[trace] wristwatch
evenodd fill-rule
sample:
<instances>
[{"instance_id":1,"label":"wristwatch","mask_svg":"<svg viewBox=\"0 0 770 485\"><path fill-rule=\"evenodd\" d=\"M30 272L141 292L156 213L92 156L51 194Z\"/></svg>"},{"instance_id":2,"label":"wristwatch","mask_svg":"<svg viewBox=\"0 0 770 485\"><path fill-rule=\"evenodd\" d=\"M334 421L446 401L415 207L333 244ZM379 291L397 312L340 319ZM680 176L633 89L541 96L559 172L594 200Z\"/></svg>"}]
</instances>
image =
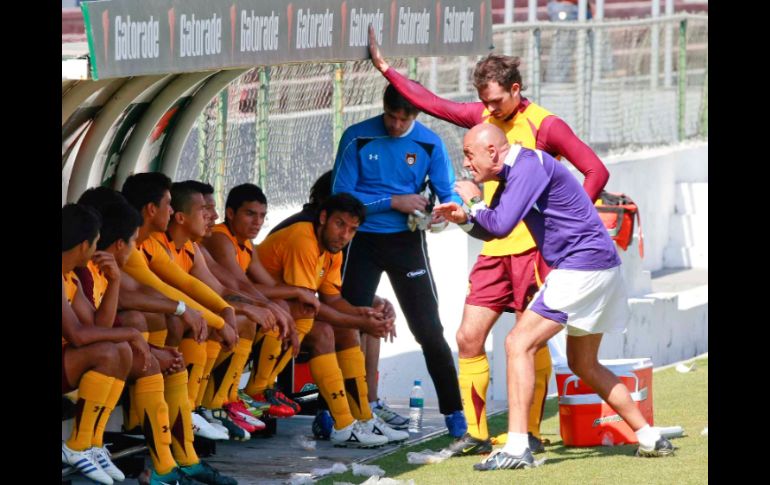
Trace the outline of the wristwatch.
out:
<instances>
[{"instance_id":1,"label":"wristwatch","mask_svg":"<svg viewBox=\"0 0 770 485\"><path fill-rule=\"evenodd\" d=\"M184 301L180 300L177 307L175 312L174 313L175 316L181 316L186 310L186 305Z\"/></svg>"}]
</instances>

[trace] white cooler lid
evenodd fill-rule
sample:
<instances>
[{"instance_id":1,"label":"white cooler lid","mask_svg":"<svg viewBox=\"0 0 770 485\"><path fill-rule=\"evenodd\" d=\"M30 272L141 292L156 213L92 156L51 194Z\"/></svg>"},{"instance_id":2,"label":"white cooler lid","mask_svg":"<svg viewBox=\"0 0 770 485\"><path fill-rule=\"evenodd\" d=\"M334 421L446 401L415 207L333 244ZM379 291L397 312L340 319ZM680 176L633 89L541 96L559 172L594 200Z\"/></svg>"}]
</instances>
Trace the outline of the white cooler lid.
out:
<instances>
[{"instance_id":1,"label":"white cooler lid","mask_svg":"<svg viewBox=\"0 0 770 485\"><path fill-rule=\"evenodd\" d=\"M641 369L651 368L653 365L651 358L629 358L625 359L600 359L600 363L607 367L616 374L622 374ZM575 373L566 365L559 365L554 368L554 373L557 375L572 375Z\"/></svg>"}]
</instances>

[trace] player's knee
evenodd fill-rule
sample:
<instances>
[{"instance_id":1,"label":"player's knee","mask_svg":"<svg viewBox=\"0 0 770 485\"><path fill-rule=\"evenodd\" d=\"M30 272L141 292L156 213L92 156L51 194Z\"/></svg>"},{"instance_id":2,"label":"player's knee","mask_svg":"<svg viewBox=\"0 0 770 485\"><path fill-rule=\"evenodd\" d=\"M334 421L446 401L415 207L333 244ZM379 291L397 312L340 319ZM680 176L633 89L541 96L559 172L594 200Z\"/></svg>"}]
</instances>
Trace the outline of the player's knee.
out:
<instances>
[{"instance_id":1,"label":"player's knee","mask_svg":"<svg viewBox=\"0 0 770 485\"><path fill-rule=\"evenodd\" d=\"M519 355L526 353L530 350L530 346L522 337L517 335L515 332L511 332L506 336L505 340L505 344L506 354L510 356Z\"/></svg>"},{"instance_id":2,"label":"player's knee","mask_svg":"<svg viewBox=\"0 0 770 485\"><path fill-rule=\"evenodd\" d=\"M121 322L123 326L134 328L142 332L148 331L148 326L147 321L142 313L138 311L126 311L121 313L119 317Z\"/></svg>"},{"instance_id":3,"label":"player's knee","mask_svg":"<svg viewBox=\"0 0 770 485\"><path fill-rule=\"evenodd\" d=\"M360 347L359 331L351 329L335 329L333 333L334 334L335 344L336 349L339 350L345 349L353 347Z\"/></svg>"},{"instance_id":4,"label":"player's knee","mask_svg":"<svg viewBox=\"0 0 770 485\"><path fill-rule=\"evenodd\" d=\"M456 340L459 350L465 351L469 351L474 350L479 346L479 336L475 334L471 331L461 326L458 330L456 336Z\"/></svg>"},{"instance_id":5,"label":"player's knee","mask_svg":"<svg viewBox=\"0 0 770 485\"><path fill-rule=\"evenodd\" d=\"M149 331L152 332L157 331L161 331L167 329L166 316L161 313L142 313L143 316L146 322Z\"/></svg>"}]
</instances>

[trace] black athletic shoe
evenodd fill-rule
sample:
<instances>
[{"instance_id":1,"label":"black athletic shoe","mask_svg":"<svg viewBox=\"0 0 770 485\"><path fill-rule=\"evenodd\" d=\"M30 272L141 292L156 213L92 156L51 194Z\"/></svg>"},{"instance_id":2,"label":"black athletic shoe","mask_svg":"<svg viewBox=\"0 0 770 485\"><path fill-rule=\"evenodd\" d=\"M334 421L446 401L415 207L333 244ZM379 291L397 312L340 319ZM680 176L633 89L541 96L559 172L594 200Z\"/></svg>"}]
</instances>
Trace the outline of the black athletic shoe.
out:
<instances>
[{"instance_id":1,"label":"black athletic shoe","mask_svg":"<svg viewBox=\"0 0 770 485\"><path fill-rule=\"evenodd\" d=\"M474 465L474 470L480 471L484 471L504 469L512 469L529 468L534 467L534 459L530 450L527 448L521 456L515 456L499 450L491 454L483 461Z\"/></svg>"},{"instance_id":2,"label":"black athletic shoe","mask_svg":"<svg viewBox=\"0 0 770 485\"><path fill-rule=\"evenodd\" d=\"M636 456L641 457L657 457L673 455L675 448L666 438L662 437L655 443L655 446L651 449L646 449L640 444L636 452Z\"/></svg>"},{"instance_id":3,"label":"black athletic shoe","mask_svg":"<svg viewBox=\"0 0 770 485\"><path fill-rule=\"evenodd\" d=\"M545 452L544 444L541 440L536 437L531 433L528 433L528 445L530 450L532 454L537 454Z\"/></svg>"},{"instance_id":4,"label":"black athletic shoe","mask_svg":"<svg viewBox=\"0 0 770 485\"><path fill-rule=\"evenodd\" d=\"M464 456L491 453L492 449L491 439L481 440L476 438L467 433L461 437L457 439L441 451L441 454L448 457Z\"/></svg>"}]
</instances>

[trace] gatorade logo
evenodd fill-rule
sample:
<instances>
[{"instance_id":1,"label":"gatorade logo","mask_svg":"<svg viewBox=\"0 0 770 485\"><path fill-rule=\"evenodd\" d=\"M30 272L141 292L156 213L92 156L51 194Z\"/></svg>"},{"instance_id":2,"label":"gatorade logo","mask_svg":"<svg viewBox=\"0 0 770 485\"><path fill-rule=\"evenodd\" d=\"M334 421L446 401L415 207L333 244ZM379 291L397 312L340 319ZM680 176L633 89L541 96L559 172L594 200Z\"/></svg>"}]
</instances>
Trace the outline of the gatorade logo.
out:
<instances>
[{"instance_id":1,"label":"gatorade logo","mask_svg":"<svg viewBox=\"0 0 770 485\"><path fill-rule=\"evenodd\" d=\"M428 272L424 269L419 269L421 270L412 271L406 274L407 278L415 278L426 274Z\"/></svg>"}]
</instances>

